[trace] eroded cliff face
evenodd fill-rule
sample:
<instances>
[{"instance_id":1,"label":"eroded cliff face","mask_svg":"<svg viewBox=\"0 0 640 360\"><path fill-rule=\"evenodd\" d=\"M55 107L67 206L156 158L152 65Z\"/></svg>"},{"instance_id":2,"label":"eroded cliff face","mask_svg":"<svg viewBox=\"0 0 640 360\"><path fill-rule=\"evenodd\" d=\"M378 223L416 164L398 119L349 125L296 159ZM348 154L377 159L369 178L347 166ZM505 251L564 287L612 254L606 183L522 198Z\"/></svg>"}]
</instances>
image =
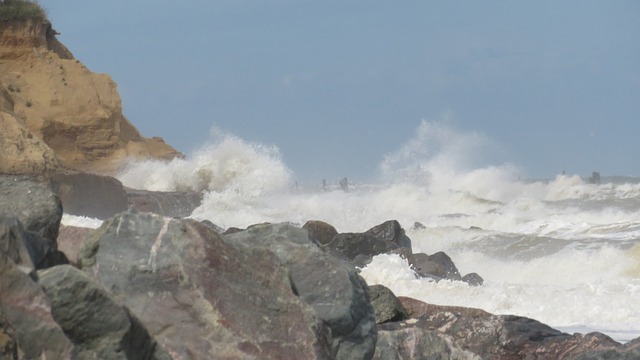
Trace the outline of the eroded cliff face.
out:
<instances>
[{"instance_id":1,"label":"eroded cliff face","mask_svg":"<svg viewBox=\"0 0 640 360\"><path fill-rule=\"evenodd\" d=\"M3 150L0 156L0 173L31 173L43 170L49 171L60 167L102 174L113 174L127 157L169 159L182 155L159 138L144 138L122 113L121 101L116 85L108 75L92 73L69 52L55 37L55 32L48 21L40 19L0 21L0 116L1 122L0 144ZM4 151L10 147L12 151Z\"/></svg>"}]
</instances>

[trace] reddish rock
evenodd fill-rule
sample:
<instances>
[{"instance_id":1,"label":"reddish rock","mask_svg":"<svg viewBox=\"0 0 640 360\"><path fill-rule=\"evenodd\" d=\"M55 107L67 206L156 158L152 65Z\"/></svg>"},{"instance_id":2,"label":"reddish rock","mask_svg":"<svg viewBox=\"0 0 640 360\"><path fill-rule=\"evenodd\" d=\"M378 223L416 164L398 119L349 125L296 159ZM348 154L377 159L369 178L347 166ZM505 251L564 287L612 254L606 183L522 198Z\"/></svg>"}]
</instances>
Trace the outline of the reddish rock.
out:
<instances>
[{"instance_id":1,"label":"reddish rock","mask_svg":"<svg viewBox=\"0 0 640 360\"><path fill-rule=\"evenodd\" d=\"M307 230L311 236L313 238L321 244L326 244L330 242L338 233L336 229L331 225L325 222L317 220L308 220L302 227Z\"/></svg>"}]
</instances>

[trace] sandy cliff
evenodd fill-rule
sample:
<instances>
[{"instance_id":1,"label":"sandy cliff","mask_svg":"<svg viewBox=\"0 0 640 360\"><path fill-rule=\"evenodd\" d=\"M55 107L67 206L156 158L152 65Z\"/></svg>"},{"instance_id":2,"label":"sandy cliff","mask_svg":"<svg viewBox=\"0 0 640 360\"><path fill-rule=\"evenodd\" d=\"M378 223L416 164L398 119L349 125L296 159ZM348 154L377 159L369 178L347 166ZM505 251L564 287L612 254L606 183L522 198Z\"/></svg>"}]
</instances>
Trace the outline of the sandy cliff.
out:
<instances>
[{"instance_id":1,"label":"sandy cliff","mask_svg":"<svg viewBox=\"0 0 640 360\"><path fill-rule=\"evenodd\" d=\"M93 73L75 58L68 49L57 40L50 23L46 19L31 18L18 20L0 20L0 147L0 173L38 173L54 171L65 168L103 174L113 174L126 157L170 159L181 155L160 138L144 138L122 113L121 101L116 85L108 75Z\"/></svg>"}]
</instances>

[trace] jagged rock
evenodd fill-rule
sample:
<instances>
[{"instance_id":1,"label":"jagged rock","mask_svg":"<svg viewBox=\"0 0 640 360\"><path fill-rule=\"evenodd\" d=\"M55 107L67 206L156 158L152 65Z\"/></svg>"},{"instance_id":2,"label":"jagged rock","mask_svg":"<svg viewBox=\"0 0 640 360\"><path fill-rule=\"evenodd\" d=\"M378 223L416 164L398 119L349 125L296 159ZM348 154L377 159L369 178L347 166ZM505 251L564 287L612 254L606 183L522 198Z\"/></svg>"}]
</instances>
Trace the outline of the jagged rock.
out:
<instances>
[{"instance_id":1,"label":"jagged rock","mask_svg":"<svg viewBox=\"0 0 640 360\"><path fill-rule=\"evenodd\" d=\"M295 293L313 308L315 315L325 323L331 330L333 353L336 359L370 359L373 355L376 339L375 317L370 302L366 282L356 273L355 269L339 259L321 251L306 230L289 224L263 224L249 227L246 231L225 235L225 240L236 247L247 249L268 249L274 253L288 270Z\"/></svg>"},{"instance_id":2,"label":"jagged rock","mask_svg":"<svg viewBox=\"0 0 640 360\"><path fill-rule=\"evenodd\" d=\"M4 176L0 175L0 217L16 217L22 224L26 230L49 240L56 240L58 233L58 229L62 216L62 208L60 200L52 191L49 187L26 176Z\"/></svg>"},{"instance_id":3,"label":"jagged rock","mask_svg":"<svg viewBox=\"0 0 640 360\"><path fill-rule=\"evenodd\" d=\"M192 192L164 192L127 189L126 190L129 206L134 209L145 212L151 212L170 217L187 217L202 203L202 193Z\"/></svg>"},{"instance_id":4,"label":"jagged rock","mask_svg":"<svg viewBox=\"0 0 640 360\"><path fill-rule=\"evenodd\" d=\"M75 345L79 358L113 360L119 359L144 360L151 360L170 359L169 355L162 349L141 324L126 308L115 302L105 289L100 286L96 281L81 271L68 265L61 265L39 272L39 282L50 300L52 316L61 327L67 336Z\"/></svg>"},{"instance_id":5,"label":"jagged rock","mask_svg":"<svg viewBox=\"0 0 640 360\"><path fill-rule=\"evenodd\" d=\"M10 95L10 100L0 102L7 112L32 134L24 133L22 141L14 136L22 129L12 130L13 140L8 141L14 146L22 144L29 147L19 150L31 155L22 158L22 165L3 164L2 168L25 169L40 173L44 167L55 164L51 158L41 162L36 161L38 150L47 156L51 155L45 148L34 146L28 136L35 136L53 150L58 161L64 167L84 171L111 174L115 172L127 157L169 159L182 155L158 138L145 139L123 115L120 97L115 84L108 75L92 73L83 65L57 40L49 22L43 18L28 18L17 20L0 22L0 82ZM0 138L6 137L4 132L0 132ZM5 115L1 115L4 121L9 118Z\"/></svg>"},{"instance_id":6,"label":"jagged rock","mask_svg":"<svg viewBox=\"0 0 640 360\"><path fill-rule=\"evenodd\" d=\"M25 230L19 220L15 218L4 217L0 217L0 251L4 251L13 262L24 269L27 274L34 275L33 272L37 269L42 269L61 264L66 264L69 262L66 257L62 252L58 251L56 242L52 240L46 239Z\"/></svg>"},{"instance_id":7,"label":"jagged rock","mask_svg":"<svg viewBox=\"0 0 640 360\"><path fill-rule=\"evenodd\" d=\"M302 359L328 359L330 350L329 331L314 315L313 310L294 294L288 274L272 251L258 248L239 249L227 243L211 228L197 221L166 218L155 214L126 211L108 220L85 241L79 257L79 264L112 293L115 299L129 308L173 358Z\"/></svg>"},{"instance_id":8,"label":"jagged rock","mask_svg":"<svg viewBox=\"0 0 640 360\"><path fill-rule=\"evenodd\" d=\"M113 177L99 175L75 171L67 171L55 174L51 177L52 188L60 197L65 213L73 215L84 216L101 219L106 219L120 212L125 211L128 207L128 203L127 194L121 182Z\"/></svg>"},{"instance_id":9,"label":"jagged rock","mask_svg":"<svg viewBox=\"0 0 640 360\"><path fill-rule=\"evenodd\" d=\"M408 314L398 299L392 291L383 285L373 285L369 287L371 303L375 313L376 323L379 324L390 322L402 321L408 318Z\"/></svg>"},{"instance_id":10,"label":"jagged rock","mask_svg":"<svg viewBox=\"0 0 640 360\"><path fill-rule=\"evenodd\" d=\"M377 238L388 242L397 244L398 247L407 248L412 251L412 246L410 238L406 236L405 232L402 228L398 221L394 220L389 220L366 231L366 233L370 234Z\"/></svg>"},{"instance_id":11,"label":"jagged rock","mask_svg":"<svg viewBox=\"0 0 640 360\"><path fill-rule=\"evenodd\" d=\"M587 359L593 359L592 354L611 351L625 351L625 347L602 333L578 334L568 335L532 319L510 315L494 315L479 309L427 304L411 298L398 297L412 319L403 323L382 324L380 332L389 331L406 332L408 328L419 328L423 330L434 330L450 339L450 343L473 354L479 358L501 360L530 359L548 360L575 359L585 355ZM411 347L412 338L407 338L401 346Z\"/></svg>"},{"instance_id":12,"label":"jagged rock","mask_svg":"<svg viewBox=\"0 0 640 360\"><path fill-rule=\"evenodd\" d=\"M27 274L24 267L16 265L9 254L21 253L18 249L5 249L0 250L0 314L4 314L4 324L10 324L10 329L4 326L0 332L1 339L3 331L9 338L6 344L10 347L8 351L23 353L25 359L45 359L50 360L74 358L75 350L73 345L52 317L49 302L41 287Z\"/></svg>"},{"instance_id":13,"label":"jagged rock","mask_svg":"<svg viewBox=\"0 0 640 360\"><path fill-rule=\"evenodd\" d=\"M438 279L461 280L462 278L457 268L449 256L442 252L438 252L434 254L430 255L422 253L413 254L408 257L408 263L419 277L428 277Z\"/></svg>"}]
</instances>

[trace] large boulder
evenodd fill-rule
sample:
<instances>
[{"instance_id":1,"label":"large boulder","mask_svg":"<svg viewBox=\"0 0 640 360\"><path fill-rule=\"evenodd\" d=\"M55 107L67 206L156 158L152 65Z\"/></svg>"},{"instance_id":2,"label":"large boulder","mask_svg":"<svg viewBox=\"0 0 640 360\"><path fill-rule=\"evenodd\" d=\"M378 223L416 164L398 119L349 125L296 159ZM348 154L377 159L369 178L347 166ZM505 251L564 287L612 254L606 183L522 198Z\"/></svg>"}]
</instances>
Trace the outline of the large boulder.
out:
<instances>
[{"instance_id":1,"label":"large boulder","mask_svg":"<svg viewBox=\"0 0 640 360\"><path fill-rule=\"evenodd\" d=\"M405 332L409 328L417 328L424 330L436 330L439 335L445 335L455 347L463 349L482 359L529 359L533 353L536 359L547 359L552 360L584 358L595 359L588 354L611 351L621 356L627 349L602 333L578 334L570 335L559 331L532 319L510 315L494 315L479 309L448 306L432 305L410 298L398 297L412 319L401 324L393 323L380 325L380 331ZM406 341L402 346L411 346ZM408 359L416 359L422 357L408 357Z\"/></svg>"},{"instance_id":2,"label":"large boulder","mask_svg":"<svg viewBox=\"0 0 640 360\"><path fill-rule=\"evenodd\" d=\"M0 217L15 217L20 221L26 230L49 240L55 240L58 234L58 230L62 216L62 206L59 197L53 192L49 186L26 176L4 176L0 175Z\"/></svg>"},{"instance_id":3,"label":"large boulder","mask_svg":"<svg viewBox=\"0 0 640 360\"><path fill-rule=\"evenodd\" d=\"M114 301L107 291L94 280L81 271L68 265L61 265L39 272L39 282L50 300L52 316L61 327L67 336L75 345L79 358L111 360L127 359L134 360L151 360L170 359L169 355L161 348L137 319L126 308Z\"/></svg>"},{"instance_id":4,"label":"large boulder","mask_svg":"<svg viewBox=\"0 0 640 360\"><path fill-rule=\"evenodd\" d=\"M99 175L75 171L66 171L55 174L51 178L51 187L57 193L61 200L65 213L73 215L84 216L101 219L106 219L120 212L127 210L128 206L127 194L121 182L113 177Z\"/></svg>"},{"instance_id":5,"label":"large boulder","mask_svg":"<svg viewBox=\"0 0 640 360\"><path fill-rule=\"evenodd\" d=\"M15 263L27 271L30 275L35 277L33 272L37 269L42 269L61 264L67 264L68 260L64 254L57 249L57 245L55 241L43 238L36 234L25 231L20 221L14 218L0 217L0 251L6 251L5 253Z\"/></svg>"},{"instance_id":6,"label":"large boulder","mask_svg":"<svg viewBox=\"0 0 640 360\"><path fill-rule=\"evenodd\" d=\"M173 219L150 213L141 213L131 210L119 214L108 220L85 241L79 257L79 264L113 294L114 298L131 310L153 336L174 358L295 359L329 359L329 329L314 316L314 311L294 293L288 273L271 251L259 248L240 249L227 243L210 227L197 221Z\"/></svg>"},{"instance_id":7,"label":"large boulder","mask_svg":"<svg viewBox=\"0 0 640 360\"><path fill-rule=\"evenodd\" d=\"M373 355L376 342L375 316L369 299L367 284L356 272L352 266L337 258L320 250L315 241L306 230L292 225L283 223L254 225L243 231L225 235L225 240L240 249L268 249L273 252L288 271L295 293L313 308L315 315L323 321L331 330L333 355L337 359L370 359Z\"/></svg>"},{"instance_id":8,"label":"large boulder","mask_svg":"<svg viewBox=\"0 0 640 360\"><path fill-rule=\"evenodd\" d=\"M24 266L25 249L14 242L5 242L0 255L0 346L5 340L5 351L11 354L22 353L25 359L45 359L49 360L62 359L72 359L75 353L73 345L53 318L48 300L42 289L29 274L32 270ZM17 254L22 264L15 264L14 259Z\"/></svg>"},{"instance_id":9,"label":"large boulder","mask_svg":"<svg viewBox=\"0 0 640 360\"><path fill-rule=\"evenodd\" d=\"M322 244L323 249L336 255L343 256L348 259L357 267L361 268L370 263L373 257L380 254L388 253L411 254L411 240L406 236L404 231L396 220L389 220L368 230L363 233L340 233L336 235L329 241Z\"/></svg>"}]
</instances>

